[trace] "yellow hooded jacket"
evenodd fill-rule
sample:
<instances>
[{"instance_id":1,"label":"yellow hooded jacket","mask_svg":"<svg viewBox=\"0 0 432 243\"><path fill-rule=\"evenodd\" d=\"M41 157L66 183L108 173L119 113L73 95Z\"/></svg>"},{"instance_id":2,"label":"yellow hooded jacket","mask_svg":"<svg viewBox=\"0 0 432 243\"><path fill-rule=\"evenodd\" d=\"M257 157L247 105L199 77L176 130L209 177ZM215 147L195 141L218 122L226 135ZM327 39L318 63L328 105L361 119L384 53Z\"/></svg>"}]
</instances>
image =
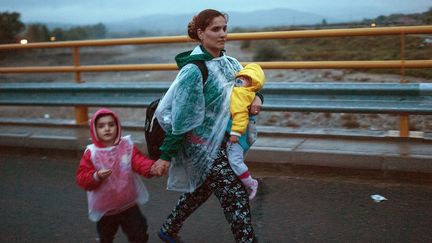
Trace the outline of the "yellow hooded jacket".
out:
<instances>
[{"instance_id":1,"label":"yellow hooded jacket","mask_svg":"<svg viewBox=\"0 0 432 243\"><path fill-rule=\"evenodd\" d=\"M247 87L234 87L231 95L230 102L230 109L232 122L231 135L240 136L245 133L249 120L249 108L251 104L255 97L256 93L263 88L265 81L265 75L261 67L258 64L252 63L245 66L241 71L237 73L236 77L242 76L246 76L252 79L251 86Z\"/></svg>"}]
</instances>

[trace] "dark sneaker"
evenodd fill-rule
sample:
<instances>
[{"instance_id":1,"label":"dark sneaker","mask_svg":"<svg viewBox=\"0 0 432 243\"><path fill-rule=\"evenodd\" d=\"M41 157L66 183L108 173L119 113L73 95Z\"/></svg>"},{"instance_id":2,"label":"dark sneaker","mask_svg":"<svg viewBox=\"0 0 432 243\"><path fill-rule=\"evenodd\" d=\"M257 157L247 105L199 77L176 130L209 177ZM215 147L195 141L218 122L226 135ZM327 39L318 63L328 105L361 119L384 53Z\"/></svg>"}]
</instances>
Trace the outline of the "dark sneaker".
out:
<instances>
[{"instance_id":1,"label":"dark sneaker","mask_svg":"<svg viewBox=\"0 0 432 243\"><path fill-rule=\"evenodd\" d=\"M175 236L173 236L169 235L161 230L160 232L159 230L158 236L161 240L167 243L185 243L179 238L181 237Z\"/></svg>"}]
</instances>

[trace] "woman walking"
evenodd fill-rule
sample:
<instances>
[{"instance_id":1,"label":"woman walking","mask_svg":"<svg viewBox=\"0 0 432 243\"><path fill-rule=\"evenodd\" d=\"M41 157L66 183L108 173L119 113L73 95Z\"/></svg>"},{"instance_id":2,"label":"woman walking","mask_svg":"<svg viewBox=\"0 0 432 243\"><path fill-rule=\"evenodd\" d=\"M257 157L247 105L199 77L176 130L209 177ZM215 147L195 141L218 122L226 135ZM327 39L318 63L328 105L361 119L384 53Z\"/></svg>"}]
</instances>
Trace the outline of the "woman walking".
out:
<instances>
[{"instance_id":1,"label":"woman walking","mask_svg":"<svg viewBox=\"0 0 432 243\"><path fill-rule=\"evenodd\" d=\"M178 234L185 220L213 194L218 198L236 241L241 242L257 242L252 225L248 194L245 188L229 165L225 149L226 139L225 132L230 116L229 106L231 90L236 73L242 69L241 64L235 59L226 55L224 50L227 34L227 26L228 16L216 10L207 9L194 16L188 27L188 36L201 43L194 50L182 53L175 57L180 70L176 78L160 103L156 113L156 117L166 133L161 149L162 155L155 165L158 175L166 174L169 167L168 189L186 192L178 200L176 205L163 224L158 234L160 239L166 242L181 242ZM251 107L251 113L257 114L261 108L262 97L255 99ZM192 62L204 62L208 72L208 77L203 81L203 73L199 67Z\"/></svg>"}]
</instances>

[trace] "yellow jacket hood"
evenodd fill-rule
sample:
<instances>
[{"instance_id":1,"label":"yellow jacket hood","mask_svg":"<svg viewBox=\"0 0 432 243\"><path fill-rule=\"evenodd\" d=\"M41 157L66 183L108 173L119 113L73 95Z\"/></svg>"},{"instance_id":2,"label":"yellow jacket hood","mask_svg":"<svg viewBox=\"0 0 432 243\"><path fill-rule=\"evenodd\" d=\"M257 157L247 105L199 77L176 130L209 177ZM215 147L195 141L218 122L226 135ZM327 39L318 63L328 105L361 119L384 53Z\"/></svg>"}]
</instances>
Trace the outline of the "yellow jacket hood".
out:
<instances>
[{"instance_id":1,"label":"yellow jacket hood","mask_svg":"<svg viewBox=\"0 0 432 243\"><path fill-rule=\"evenodd\" d=\"M258 64L254 63L250 63L237 73L236 77L242 76L246 76L251 78L252 82L252 90L256 92L260 90L264 86L265 80L265 75L262 69Z\"/></svg>"}]
</instances>

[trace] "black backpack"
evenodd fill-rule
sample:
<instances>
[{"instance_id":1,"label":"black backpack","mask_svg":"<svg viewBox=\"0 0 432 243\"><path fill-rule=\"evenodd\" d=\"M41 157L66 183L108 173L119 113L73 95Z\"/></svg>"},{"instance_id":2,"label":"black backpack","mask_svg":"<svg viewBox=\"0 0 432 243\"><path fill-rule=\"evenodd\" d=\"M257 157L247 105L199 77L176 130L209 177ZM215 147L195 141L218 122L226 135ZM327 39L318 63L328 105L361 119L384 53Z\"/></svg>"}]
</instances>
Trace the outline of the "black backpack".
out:
<instances>
[{"instance_id":1,"label":"black backpack","mask_svg":"<svg viewBox=\"0 0 432 243\"><path fill-rule=\"evenodd\" d=\"M160 158L161 152L159 148L161 147L165 136L165 131L161 127L157 119L154 115L160 101L160 98L159 98L149 103L151 104L147 107L146 114L145 125L144 130L145 134L145 138L147 145L148 154L151 159L156 160ZM203 86L207 80L208 74L208 70L203 60L202 61L197 60L190 62L198 66L201 72L203 79Z\"/></svg>"}]
</instances>

